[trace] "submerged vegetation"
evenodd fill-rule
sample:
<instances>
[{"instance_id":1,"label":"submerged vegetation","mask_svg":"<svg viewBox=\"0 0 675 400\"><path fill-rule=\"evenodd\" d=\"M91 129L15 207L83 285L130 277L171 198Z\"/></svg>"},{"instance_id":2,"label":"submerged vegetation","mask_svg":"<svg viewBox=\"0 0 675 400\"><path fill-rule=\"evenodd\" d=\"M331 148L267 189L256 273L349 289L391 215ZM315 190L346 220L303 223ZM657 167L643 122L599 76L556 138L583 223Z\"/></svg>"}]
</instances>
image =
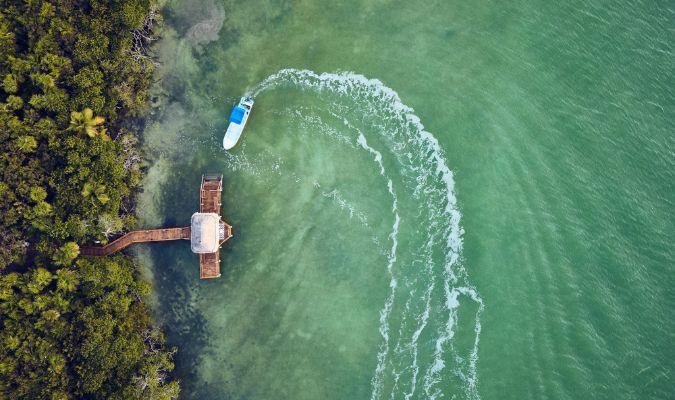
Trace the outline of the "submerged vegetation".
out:
<instances>
[{"instance_id":1,"label":"submerged vegetation","mask_svg":"<svg viewBox=\"0 0 675 400\"><path fill-rule=\"evenodd\" d=\"M160 399L177 398L178 382L168 380L174 350L165 348L163 334L151 324L148 307L142 302L150 288L139 278L130 259L124 256L101 259L80 258L78 243L105 242L113 234L133 225L133 195L142 175L133 129L128 121L143 114L154 67L147 50L161 20L152 0L87 1L39 0L31 1L0 0L0 224L3 232L0 236L0 398L59 399L77 398Z\"/></svg>"}]
</instances>

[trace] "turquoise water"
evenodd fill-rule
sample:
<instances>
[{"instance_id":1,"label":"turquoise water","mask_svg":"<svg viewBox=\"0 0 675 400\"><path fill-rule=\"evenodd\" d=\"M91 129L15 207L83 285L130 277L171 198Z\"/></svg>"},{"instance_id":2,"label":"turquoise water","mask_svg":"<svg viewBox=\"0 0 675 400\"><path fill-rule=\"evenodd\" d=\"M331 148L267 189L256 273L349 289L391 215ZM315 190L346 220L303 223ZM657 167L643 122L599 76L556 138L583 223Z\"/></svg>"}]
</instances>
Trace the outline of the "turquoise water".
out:
<instances>
[{"instance_id":1,"label":"turquoise water","mask_svg":"<svg viewBox=\"0 0 675 400\"><path fill-rule=\"evenodd\" d=\"M167 3L164 38L156 46L162 64L144 141L151 160L138 211L145 226L185 225L198 205L198 185L202 172L224 173L223 214L236 234L223 248L220 280L198 281L198 260L183 242L142 247L154 283L157 319L166 327L170 342L178 346L176 374L182 382L184 399L490 399L669 398L674 392L673 244L674 147L673 8L668 3L588 2L397 2L372 0L331 3L303 1L224 2L195 0ZM242 142L228 154L220 148L230 106L244 93L254 94L256 103Z\"/></svg>"}]
</instances>

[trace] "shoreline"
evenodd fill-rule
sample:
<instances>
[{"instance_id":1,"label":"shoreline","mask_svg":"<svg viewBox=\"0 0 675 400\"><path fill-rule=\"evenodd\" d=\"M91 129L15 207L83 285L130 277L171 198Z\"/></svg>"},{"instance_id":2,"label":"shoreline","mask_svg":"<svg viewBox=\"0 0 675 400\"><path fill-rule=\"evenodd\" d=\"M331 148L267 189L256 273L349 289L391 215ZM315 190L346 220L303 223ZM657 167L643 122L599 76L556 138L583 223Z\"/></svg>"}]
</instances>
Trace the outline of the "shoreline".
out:
<instances>
[{"instance_id":1,"label":"shoreline","mask_svg":"<svg viewBox=\"0 0 675 400\"><path fill-rule=\"evenodd\" d=\"M0 218L5 232L0 248L0 326L3 336L13 339L0 345L0 392L12 398L48 398L58 399L87 397L143 399L153 396L178 398L178 382L169 378L174 350L165 344L164 334L150 314L151 291L136 255L117 255L99 258L80 255L80 245L109 241L112 236L137 224L135 214L143 171L139 142L146 122L147 98L155 67L147 47L155 40L161 18L155 1L124 10L95 2L89 9L42 1L9 5L0 16L0 64L2 111L0 118L1 162L7 167L0 183ZM24 15L41 15L36 19L27 19Z\"/></svg>"}]
</instances>

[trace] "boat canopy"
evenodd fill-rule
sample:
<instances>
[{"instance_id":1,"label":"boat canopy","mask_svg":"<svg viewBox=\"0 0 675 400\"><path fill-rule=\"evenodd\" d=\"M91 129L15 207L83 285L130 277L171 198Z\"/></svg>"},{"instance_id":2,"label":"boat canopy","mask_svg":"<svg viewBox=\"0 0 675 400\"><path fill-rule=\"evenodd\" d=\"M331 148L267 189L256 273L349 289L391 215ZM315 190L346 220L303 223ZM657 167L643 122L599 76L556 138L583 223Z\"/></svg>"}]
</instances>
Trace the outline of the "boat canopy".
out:
<instances>
[{"instance_id":1,"label":"boat canopy","mask_svg":"<svg viewBox=\"0 0 675 400\"><path fill-rule=\"evenodd\" d=\"M245 109L243 107L237 106L233 108L233 109L230 116L229 121L237 124L241 124L242 121L245 113Z\"/></svg>"}]
</instances>

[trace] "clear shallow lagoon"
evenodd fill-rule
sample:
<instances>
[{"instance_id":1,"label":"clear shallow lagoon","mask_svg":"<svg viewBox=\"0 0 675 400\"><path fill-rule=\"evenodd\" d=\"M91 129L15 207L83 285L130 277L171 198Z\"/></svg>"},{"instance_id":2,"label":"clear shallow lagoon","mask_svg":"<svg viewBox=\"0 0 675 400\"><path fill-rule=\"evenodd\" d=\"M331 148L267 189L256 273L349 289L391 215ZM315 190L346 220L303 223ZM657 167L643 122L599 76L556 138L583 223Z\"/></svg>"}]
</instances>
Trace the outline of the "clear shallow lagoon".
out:
<instances>
[{"instance_id":1,"label":"clear shallow lagoon","mask_svg":"<svg viewBox=\"0 0 675 400\"><path fill-rule=\"evenodd\" d=\"M222 249L222 279L198 281L198 261L184 242L145 246L156 290L157 316L179 350L176 369L186 398L278 399L575 398L667 398L673 391L673 288L674 102L672 10L666 5L524 2L501 5L490 2L368 2L241 2L187 1L167 3L165 34L158 46L162 79L155 88L157 106L144 135L152 161L138 211L145 226L185 225L198 205L198 185L202 172L224 173L223 213L236 234ZM242 143L228 154L220 148L231 105L244 93L256 93L256 103Z\"/></svg>"}]
</instances>

